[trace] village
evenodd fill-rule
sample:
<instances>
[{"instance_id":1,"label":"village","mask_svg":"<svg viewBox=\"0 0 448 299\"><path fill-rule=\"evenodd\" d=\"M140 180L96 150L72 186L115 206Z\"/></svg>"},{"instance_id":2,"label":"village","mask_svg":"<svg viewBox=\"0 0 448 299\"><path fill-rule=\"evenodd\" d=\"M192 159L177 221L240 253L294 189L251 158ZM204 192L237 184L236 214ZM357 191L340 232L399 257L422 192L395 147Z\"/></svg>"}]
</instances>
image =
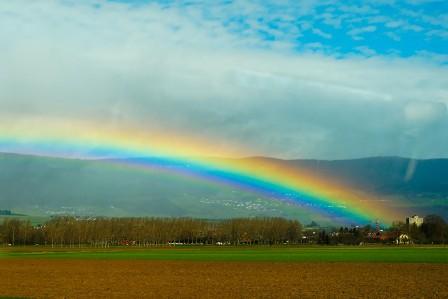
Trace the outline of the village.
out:
<instances>
[{"instance_id":1,"label":"village","mask_svg":"<svg viewBox=\"0 0 448 299\"><path fill-rule=\"evenodd\" d=\"M421 217L417 215L406 217L405 221L396 221L391 226L386 228L382 227L377 220L374 225L344 227L334 228L335 227L325 228L319 227L316 223L303 227L302 243L310 244L345 245L386 244L395 245L430 244L442 244L448 242L448 227L444 220L440 216L434 215L429 215L425 217Z\"/></svg>"}]
</instances>

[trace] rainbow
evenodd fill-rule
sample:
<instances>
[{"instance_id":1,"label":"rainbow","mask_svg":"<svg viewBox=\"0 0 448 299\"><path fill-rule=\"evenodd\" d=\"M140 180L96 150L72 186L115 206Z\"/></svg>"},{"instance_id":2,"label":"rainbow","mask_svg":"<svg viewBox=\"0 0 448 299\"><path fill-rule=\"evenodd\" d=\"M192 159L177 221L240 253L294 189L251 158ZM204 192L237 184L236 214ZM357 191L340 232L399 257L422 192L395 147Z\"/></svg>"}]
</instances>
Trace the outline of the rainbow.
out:
<instances>
[{"instance_id":1,"label":"rainbow","mask_svg":"<svg viewBox=\"0 0 448 299\"><path fill-rule=\"evenodd\" d=\"M0 124L0 151L4 152L81 159L101 159L105 162L135 167L156 169L196 177L217 183L229 185L260 194L268 198L285 201L301 206L311 212L318 213L338 223L365 224L378 219L384 223L389 223L398 217L398 213L383 205L381 201L371 195L356 192L351 188L338 184L327 178L317 177L282 163L264 159L233 159L215 158L236 154L227 152L220 147L216 148L199 139L187 138L183 135L150 133L146 130L107 128L91 123L71 121L69 123L61 121L33 120L14 125Z\"/></svg>"}]
</instances>

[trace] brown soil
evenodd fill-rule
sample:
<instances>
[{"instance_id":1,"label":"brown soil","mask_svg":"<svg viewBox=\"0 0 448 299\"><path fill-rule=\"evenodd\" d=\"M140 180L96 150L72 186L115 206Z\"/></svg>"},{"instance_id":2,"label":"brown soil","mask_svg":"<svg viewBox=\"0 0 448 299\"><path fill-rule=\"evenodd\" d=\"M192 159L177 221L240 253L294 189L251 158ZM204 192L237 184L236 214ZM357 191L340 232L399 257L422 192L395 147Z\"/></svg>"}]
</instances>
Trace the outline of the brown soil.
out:
<instances>
[{"instance_id":1,"label":"brown soil","mask_svg":"<svg viewBox=\"0 0 448 299\"><path fill-rule=\"evenodd\" d=\"M384 298L448 298L448 264L385 264L363 263L247 263L151 261L125 261L41 260L0 260L0 295L8 296L48 298L144 298L148 297L179 298L255 298Z\"/></svg>"}]
</instances>

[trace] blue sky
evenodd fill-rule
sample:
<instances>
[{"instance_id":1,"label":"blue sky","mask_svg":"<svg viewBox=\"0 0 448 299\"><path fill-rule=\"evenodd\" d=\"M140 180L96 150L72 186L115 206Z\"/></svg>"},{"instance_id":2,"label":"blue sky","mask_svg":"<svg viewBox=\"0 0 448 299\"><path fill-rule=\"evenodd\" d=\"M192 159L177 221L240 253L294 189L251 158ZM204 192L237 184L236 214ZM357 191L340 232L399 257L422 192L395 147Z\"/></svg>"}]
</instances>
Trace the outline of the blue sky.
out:
<instances>
[{"instance_id":1,"label":"blue sky","mask_svg":"<svg viewBox=\"0 0 448 299\"><path fill-rule=\"evenodd\" d=\"M135 126L146 132L172 132L205 140L219 148L245 148L245 155L261 155L285 158L307 158L334 159L392 155L422 158L448 157L448 2L417 0L338 1L328 0L281 1L152 1L46 0L38 1L16 0L0 2L0 126L25 127L42 118L81 122L98 121L109 127ZM29 125L29 130L39 130L35 126Z\"/></svg>"},{"instance_id":2,"label":"blue sky","mask_svg":"<svg viewBox=\"0 0 448 299\"><path fill-rule=\"evenodd\" d=\"M420 55L433 55L445 61L448 50L448 1L422 1L418 0L400 1L315 1L311 0L299 1L216 1L210 5L211 1L186 1L182 3L178 1L119 1L141 8L156 3L167 9L179 9L196 21L204 24L218 22L230 33L243 37L255 37L263 41L259 46L271 48L277 42L285 42L299 52L316 51L341 57L353 54L359 54L367 56L380 55L395 55L405 57ZM202 20L196 19L199 12Z\"/></svg>"}]
</instances>

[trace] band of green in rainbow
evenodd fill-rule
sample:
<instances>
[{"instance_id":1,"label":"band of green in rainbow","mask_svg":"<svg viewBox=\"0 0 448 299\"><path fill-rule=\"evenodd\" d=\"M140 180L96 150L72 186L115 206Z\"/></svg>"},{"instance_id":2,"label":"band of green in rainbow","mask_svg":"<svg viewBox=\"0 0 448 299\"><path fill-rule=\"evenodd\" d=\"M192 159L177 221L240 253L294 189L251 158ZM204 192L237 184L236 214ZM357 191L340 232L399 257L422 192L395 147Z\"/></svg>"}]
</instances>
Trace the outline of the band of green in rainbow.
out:
<instances>
[{"instance_id":1,"label":"band of green in rainbow","mask_svg":"<svg viewBox=\"0 0 448 299\"><path fill-rule=\"evenodd\" d=\"M375 199L363 194L361 195L345 187L336 185L326 179L314 177L297 169L258 159L226 159L206 158L206 152L187 157L183 156L182 146L176 145L177 149L170 149L170 141L165 141L152 146L150 137L137 139L130 133L122 133L102 132L91 135L86 133L80 135L73 131L71 136L60 136L53 134L46 135L41 133L25 134L21 135L16 132L4 132L0 131L0 151L5 152L68 158L97 159L103 159L103 163L112 163L136 167L153 168L185 175L198 177L206 180L229 185L260 194L268 198L285 201L298 205L311 212L318 213L339 223L366 224L378 219L384 222L389 222L395 218L395 213L382 205ZM193 154L191 150L184 155Z\"/></svg>"}]
</instances>

